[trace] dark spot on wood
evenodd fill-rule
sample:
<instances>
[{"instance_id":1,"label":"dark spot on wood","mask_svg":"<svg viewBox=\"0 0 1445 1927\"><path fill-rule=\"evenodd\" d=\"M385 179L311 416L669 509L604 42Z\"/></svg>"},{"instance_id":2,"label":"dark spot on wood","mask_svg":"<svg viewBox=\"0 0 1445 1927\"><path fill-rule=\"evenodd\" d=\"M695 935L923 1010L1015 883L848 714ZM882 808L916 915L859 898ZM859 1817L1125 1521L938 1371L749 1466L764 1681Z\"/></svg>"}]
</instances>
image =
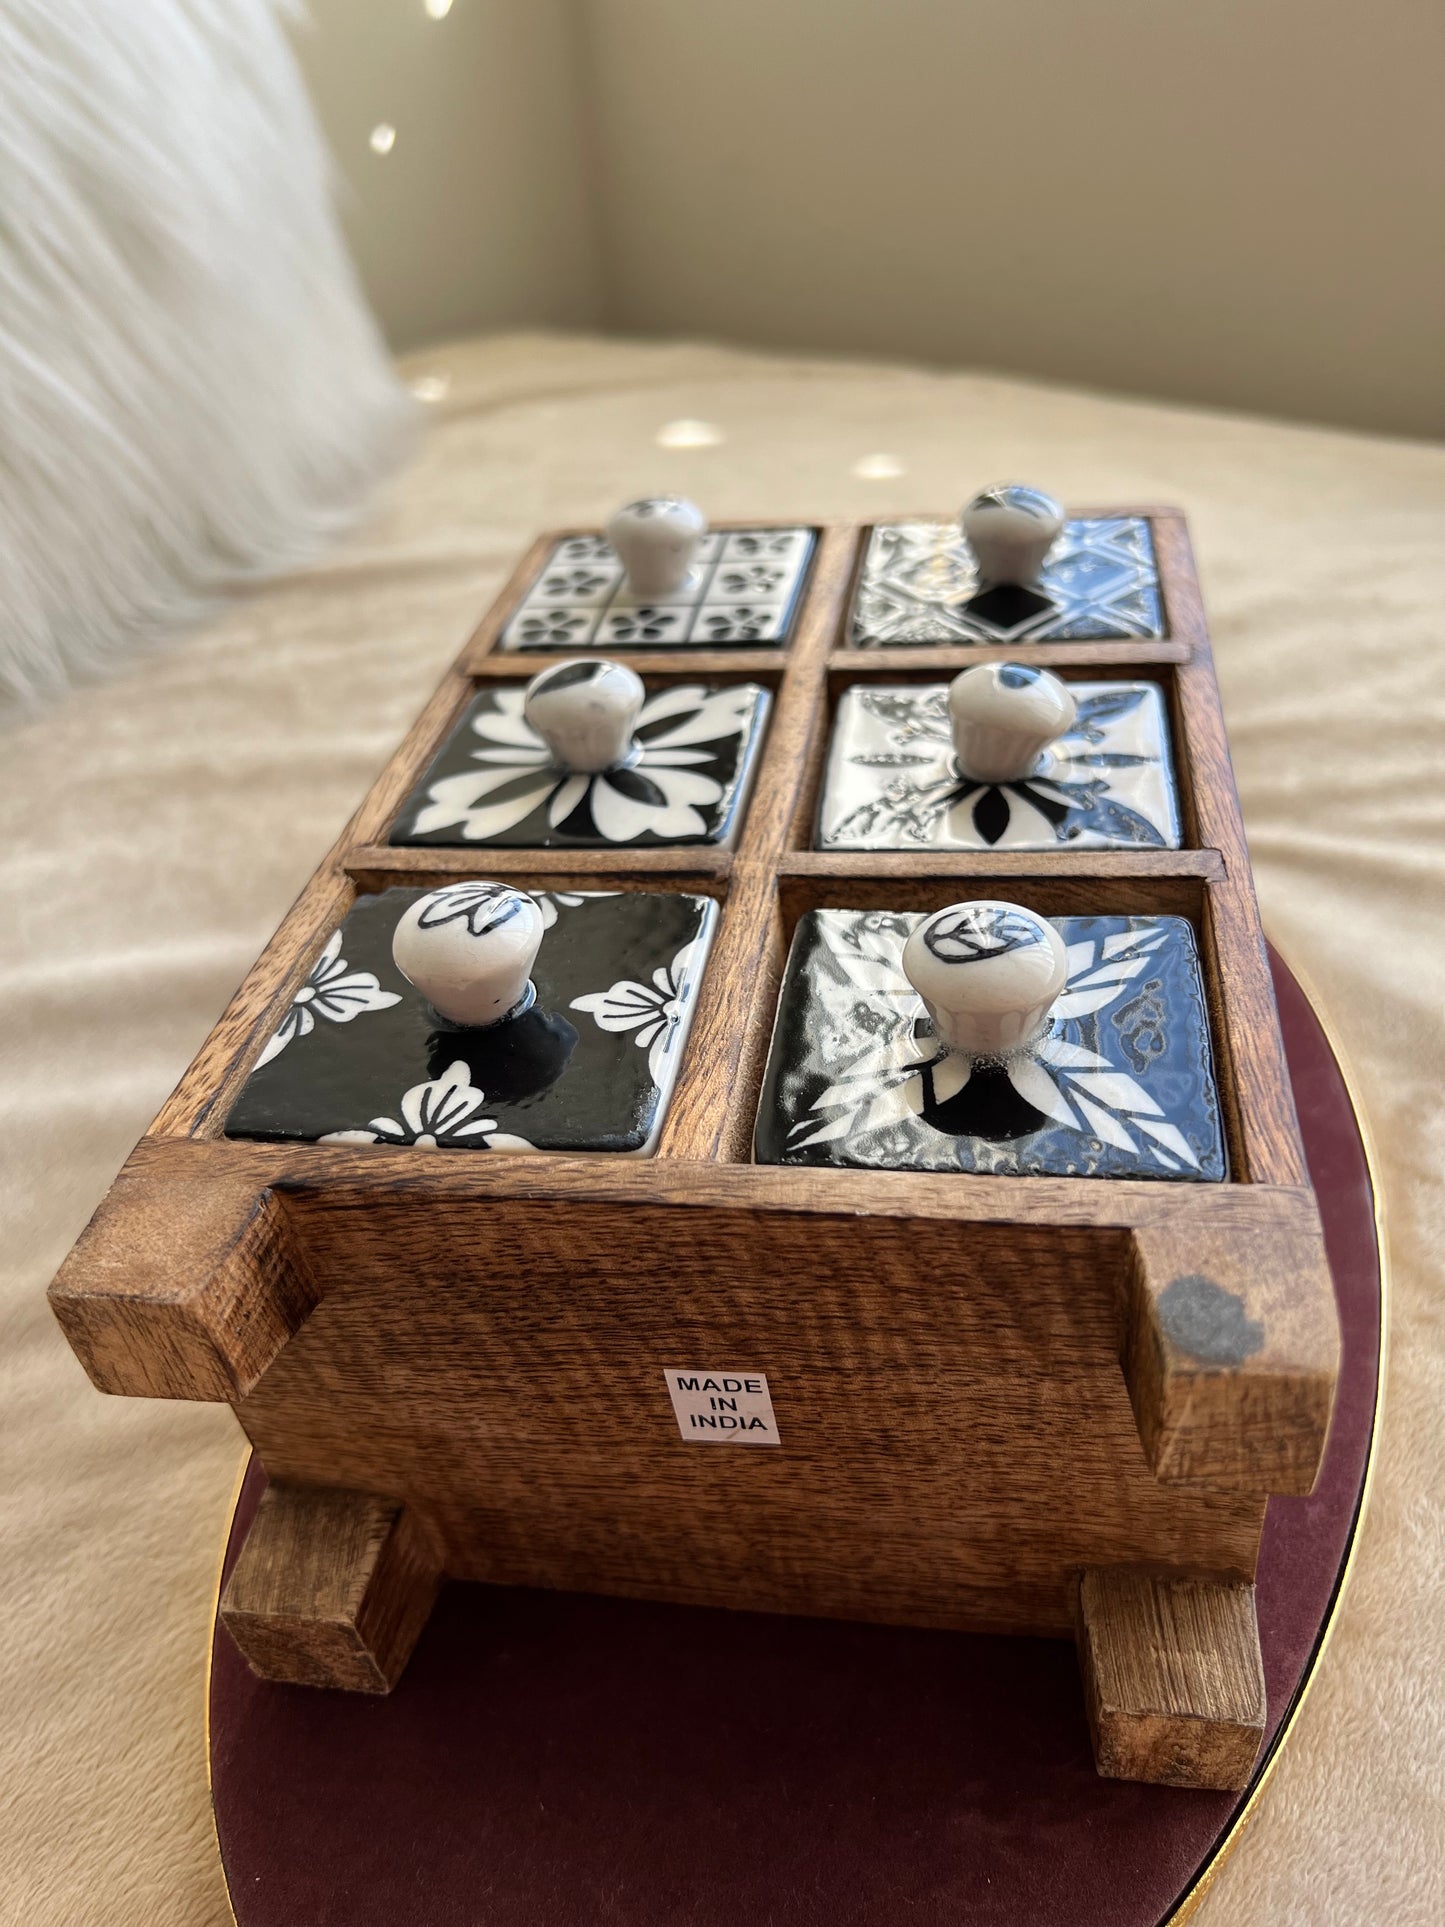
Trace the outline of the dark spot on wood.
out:
<instances>
[{"instance_id":1,"label":"dark spot on wood","mask_svg":"<svg viewBox=\"0 0 1445 1927\"><path fill-rule=\"evenodd\" d=\"M1197 1272L1174 1278L1161 1294L1158 1303L1159 1323L1166 1337L1183 1352L1202 1363L1220 1365L1238 1365L1262 1348L1266 1336L1263 1323L1247 1318L1242 1297Z\"/></svg>"}]
</instances>

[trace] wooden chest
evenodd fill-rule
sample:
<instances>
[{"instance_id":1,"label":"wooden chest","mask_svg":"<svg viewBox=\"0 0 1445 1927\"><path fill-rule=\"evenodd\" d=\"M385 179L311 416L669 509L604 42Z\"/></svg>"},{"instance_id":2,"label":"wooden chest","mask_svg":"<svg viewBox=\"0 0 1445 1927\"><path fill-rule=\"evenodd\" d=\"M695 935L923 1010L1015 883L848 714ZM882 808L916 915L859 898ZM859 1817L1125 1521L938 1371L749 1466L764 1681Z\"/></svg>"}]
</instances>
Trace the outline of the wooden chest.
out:
<instances>
[{"instance_id":1,"label":"wooden chest","mask_svg":"<svg viewBox=\"0 0 1445 1927\"><path fill-rule=\"evenodd\" d=\"M616 1592L743 1608L1079 1638L1100 1770L1186 1784L1242 1785L1264 1720L1252 1583L1267 1495L1310 1490L1329 1424L1338 1346L1332 1291L1290 1095L1200 598L1181 515L1141 508L1157 555L1161 636L1015 644L964 642L858 650L844 627L869 530L823 527L785 646L608 651L656 681L744 677L772 691L772 720L735 848L397 848L385 840L398 808L477 689L553 659L497 652L497 640L558 536L535 545L276 933L103 1203L51 1289L56 1314L96 1385L115 1394L229 1401L272 1482L224 1605L228 1624L255 1668L273 1678L385 1691L403 1667L441 1577ZM1229 1175L1221 1184L792 1168L751 1162L754 1123L784 961L798 918L813 908L928 910L970 897L1006 898L1045 916L1164 913L1188 920L1199 948ZM359 895L469 875L546 890L681 890L716 900L720 914L677 1083L653 1158L246 1141L225 1136L227 1111L330 935ZM935 679L980 662L1028 657L1068 680L1126 673L1160 686L1172 734L1184 847L1125 851L819 853L810 848L832 711L851 683ZM766 1379L777 1442L771 1449L699 1448L680 1431L665 1372Z\"/></svg>"}]
</instances>

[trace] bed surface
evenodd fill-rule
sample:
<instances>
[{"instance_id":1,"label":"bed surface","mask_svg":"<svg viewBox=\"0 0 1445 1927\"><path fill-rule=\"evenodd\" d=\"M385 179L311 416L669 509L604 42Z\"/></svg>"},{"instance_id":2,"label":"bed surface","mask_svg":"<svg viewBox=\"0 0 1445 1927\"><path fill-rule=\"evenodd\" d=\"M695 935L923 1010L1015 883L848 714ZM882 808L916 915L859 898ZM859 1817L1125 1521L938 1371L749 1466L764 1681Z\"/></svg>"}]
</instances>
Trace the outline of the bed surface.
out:
<instances>
[{"instance_id":1,"label":"bed surface","mask_svg":"<svg viewBox=\"0 0 1445 1927\"><path fill-rule=\"evenodd\" d=\"M426 438L382 516L324 566L233 605L202 630L4 735L0 847L0 1310L1 1678L7 1717L0 1725L0 1922L215 1927L229 1921L210 1824L201 1708L212 1593L242 1442L226 1410L106 1399L93 1393L46 1309L43 1287L290 901L530 538L543 526L597 523L620 501L664 486L691 495L717 518L880 518L951 509L987 481L1034 480L1071 503L1178 503L1191 519L1266 926L1342 1043L1373 1138L1388 1218L1391 1337L1381 1457L1355 1574L1333 1644L1256 1823L1212 1890L1213 1927L1423 1921L1445 1849L1436 1785L1445 1719L1445 1623L1432 1596L1444 1561L1445 1351L1437 1270L1445 1239L1441 905L1445 886L1445 450L968 375L588 338L507 336L411 357L405 373L447 390L426 406ZM707 447L659 448L657 430L685 418L715 424L725 439ZM895 456L903 476L855 474L878 454Z\"/></svg>"}]
</instances>

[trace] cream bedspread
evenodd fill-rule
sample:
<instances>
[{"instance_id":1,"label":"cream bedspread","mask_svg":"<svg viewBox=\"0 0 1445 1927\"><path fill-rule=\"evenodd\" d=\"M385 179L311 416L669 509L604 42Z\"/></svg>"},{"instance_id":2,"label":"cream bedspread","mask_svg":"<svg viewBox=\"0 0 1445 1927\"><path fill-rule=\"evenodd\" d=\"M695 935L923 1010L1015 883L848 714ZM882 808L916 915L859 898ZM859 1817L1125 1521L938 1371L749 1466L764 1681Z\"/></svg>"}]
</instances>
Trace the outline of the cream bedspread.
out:
<instances>
[{"instance_id":1,"label":"cream bedspread","mask_svg":"<svg viewBox=\"0 0 1445 1927\"><path fill-rule=\"evenodd\" d=\"M1442 884L1445 880L1445 450L1109 399L988 377L741 354L708 347L513 336L414 357L407 372L447 378L425 445L381 521L324 567L235 605L202 632L1 738L0 991L4 1223L0 1419L0 1921L34 1927L208 1927L228 1920L208 1810L202 1716L203 1663L218 1553L242 1446L225 1409L106 1399L92 1391L46 1310L43 1287L224 1002L525 543L544 524L596 521L627 495L676 486L720 516L855 517L954 505L983 481L1024 476L1073 501L1175 501L1191 515L1267 927L1316 990L1352 1056L1384 1174L1393 1267L1392 1337L1382 1456L1359 1562L1336 1638L1256 1824L1218 1880L1207 1910L1214 1927L1407 1927L1439 1920L1445 1879L1445 1611L1441 1602L1445 1334L1436 1271L1442 1240ZM655 430L683 416L718 424L721 446L664 452ZM885 451L907 467L901 479L862 479L853 464Z\"/></svg>"}]
</instances>

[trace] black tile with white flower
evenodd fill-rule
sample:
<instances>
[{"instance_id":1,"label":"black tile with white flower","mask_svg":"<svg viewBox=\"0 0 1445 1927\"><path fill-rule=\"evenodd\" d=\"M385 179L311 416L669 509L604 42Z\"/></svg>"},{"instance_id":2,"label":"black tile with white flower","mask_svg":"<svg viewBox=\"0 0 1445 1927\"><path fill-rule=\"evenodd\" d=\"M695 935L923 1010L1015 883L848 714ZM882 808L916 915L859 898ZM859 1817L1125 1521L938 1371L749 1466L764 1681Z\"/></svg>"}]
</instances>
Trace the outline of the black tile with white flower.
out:
<instances>
[{"instance_id":1,"label":"black tile with white flower","mask_svg":"<svg viewBox=\"0 0 1445 1927\"><path fill-rule=\"evenodd\" d=\"M634 732L639 752L627 766L593 775L562 772L523 713L525 683L493 685L480 691L399 813L389 839L393 845L491 845L533 848L719 844L730 842L737 832L768 706L768 693L755 684L659 686L648 691Z\"/></svg>"},{"instance_id":2,"label":"black tile with white flower","mask_svg":"<svg viewBox=\"0 0 1445 1927\"><path fill-rule=\"evenodd\" d=\"M397 920L426 889L394 888L358 900L327 945L263 1052L230 1112L226 1127L229 1137L482 1150L608 1151L647 1155L661 1129L716 920L716 904L706 897L660 892L535 892L547 926L533 975L538 999L524 1016L487 1029L468 1029L442 1019L392 962L391 943Z\"/></svg>"},{"instance_id":3,"label":"black tile with white flower","mask_svg":"<svg viewBox=\"0 0 1445 1927\"><path fill-rule=\"evenodd\" d=\"M1046 752L1034 774L1014 781L988 782L964 776L955 759L945 685L853 685L840 698L818 818L818 847L825 850L1178 848L1180 827L1162 692L1153 682L1071 682L1078 707L1074 723Z\"/></svg>"},{"instance_id":4,"label":"black tile with white flower","mask_svg":"<svg viewBox=\"0 0 1445 1927\"><path fill-rule=\"evenodd\" d=\"M820 909L801 918L788 961L756 1127L755 1152L758 1162L1019 1175L1222 1180L1227 1168L1198 957L1191 925L1177 917L1067 917L1051 919L1068 948L1068 979L1045 1032L1031 1048L998 1060L974 1060L942 1048L900 963L903 946L919 914Z\"/></svg>"},{"instance_id":5,"label":"black tile with white flower","mask_svg":"<svg viewBox=\"0 0 1445 1927\"><path fill-rule=\"evenodd\" d=\"M689 575L676 591L648 600L629 591L622 563L604 535L578 535L559 540L504 631L499 646L504 650L571 651L594 647L617 651L682 647L724 648L782 644L788 640L815 545L816 531L807 527L763 527L710 532L701 539Z\"/></svg>"}]
</instances>

